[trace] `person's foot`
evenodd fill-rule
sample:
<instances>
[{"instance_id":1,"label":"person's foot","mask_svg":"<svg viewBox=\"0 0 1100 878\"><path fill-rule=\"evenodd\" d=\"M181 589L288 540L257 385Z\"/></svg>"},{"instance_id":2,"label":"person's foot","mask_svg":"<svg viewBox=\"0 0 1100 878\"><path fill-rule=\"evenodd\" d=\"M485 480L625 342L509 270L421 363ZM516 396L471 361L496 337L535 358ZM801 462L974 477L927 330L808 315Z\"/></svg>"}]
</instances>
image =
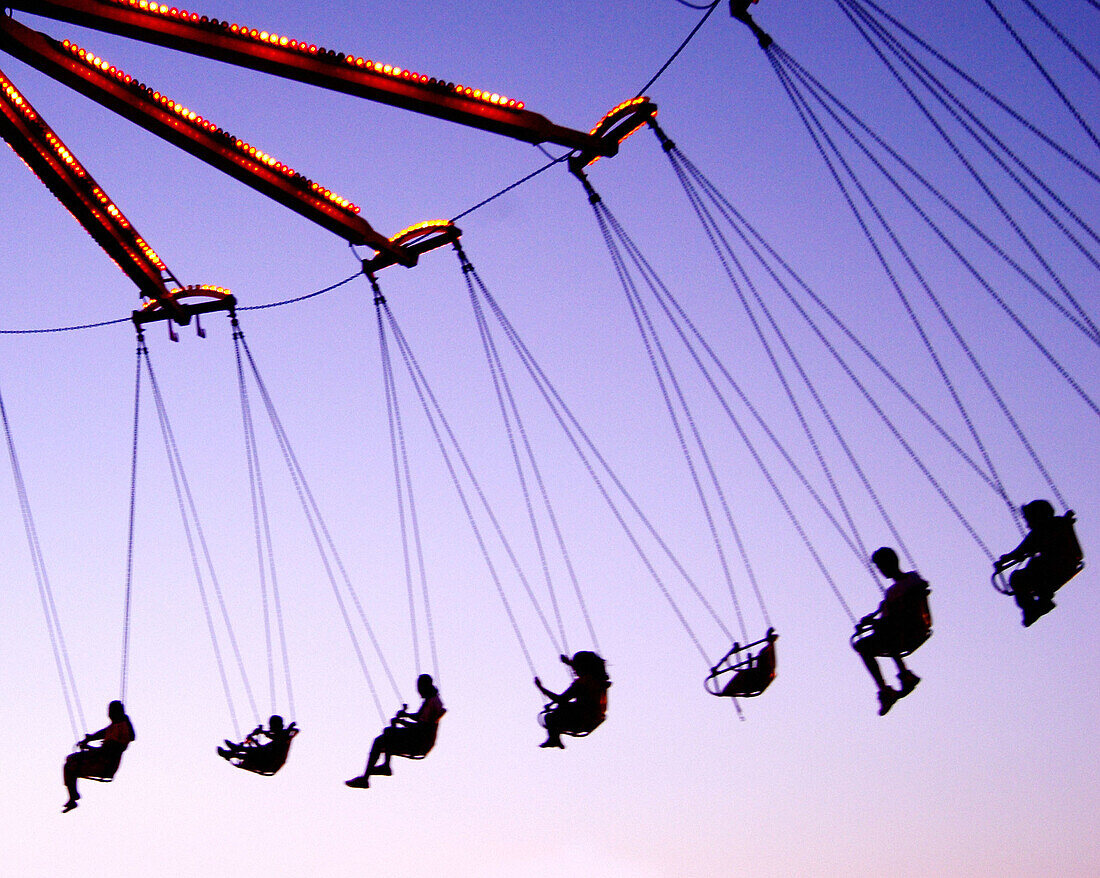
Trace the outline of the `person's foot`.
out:
<instances>
[{"instance_id":1,"label":"person's foot","mask_svg":"<svg viewBox=\"0 0 1100 878\"><path fill-rule=\"evenodd\" d=\"M62 809L62 813L66 813L78 807L78 802L74 799L69 799L65 804Z\"/></svg>"},{"instance_id":2,"label":"person's foot","mask_svg":"<svg viewBox=\"0 0 1100 878\"><path fill-rule=\"evenodd\" d=\"M370 770L369 775L392 776L392 770L390 766L386 765L380 765Z\"/></svg>"},{"instance_id":3,"label":"person's foot","mask_svg":"<svg viewBox=\"0 0 1100 878\"><path fill-rule=\"evenodd\" d=\"M353 788L360 788L364 789L369 788L369 776L364 775L345 781L346 785Z\"/></svg>"},{"instance_id":4,"label":"person's foot","mask_svg":"<svg viewBox=\"0 0 1100 878\"><path fill-rule=\"evenodd\" d=\"M538 746L541 748L555 748L564 749L564 744L558 739L549 739Z\"/></svg>"},{"instance_id":5,"label":"person's foot","mask_svg":"<svg viewBox=\"0 0 1100 878\"><path fill-rule=\"evenodd\" d=\"M901 693L888 686L886 686L879 690L878 696L879 700L879 707L878 716L885 716L901 696L902 697Z\"/></svg>"},{"instance_id":6,"label":"person's foot","mask_svg":"<svg viewBox=\"0 0 1100 878\"><path fill-rule=\"evenodd\" d=\"M904 697L913 691L920 682L920 678L912 672L908 670L898 675L898 679L900 686L899 697Z\"/></svg>"}]
</instances>

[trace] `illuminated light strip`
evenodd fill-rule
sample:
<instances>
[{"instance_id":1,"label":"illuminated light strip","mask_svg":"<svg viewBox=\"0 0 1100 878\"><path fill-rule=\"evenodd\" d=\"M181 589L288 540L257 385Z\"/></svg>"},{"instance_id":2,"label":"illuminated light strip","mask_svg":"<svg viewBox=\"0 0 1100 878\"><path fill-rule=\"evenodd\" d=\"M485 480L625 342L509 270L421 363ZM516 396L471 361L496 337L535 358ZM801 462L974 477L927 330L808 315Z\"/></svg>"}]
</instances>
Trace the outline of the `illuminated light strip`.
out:
<instances>
[{"instance_id":1,"label":"illuminated light strip","mask_svg":"<svg viewBox=\"0 0 1100 878\"><path fill-rule=\"evenodd\" d=\"M392 244L405 244L411 239L428 236L434 233L447 233L456 228L453 223L447 220L429 220L414 224L398 232L389 239Z\"/></svg>"},{"instance_id":2,"label":"illuminated light strip","mask_svg":"<svg viewBox=\"0 0 1100 878\"><path fill-rule=\"evenodd\" d=\"M607 140L614 139L615 147L611 154L615 153L620 145L657 115L657 107L647 96L638 96L621 103L606 113L589 133L591 137ZM570 159L570 168L582 168L590 166L601 158L600 153L583 150Z\"/></svg>"},{"instance_id":3,"label":"illuminated light strip","mask_svg":"<svg viewBox=\"0 0 1100 878\"><path fill-rule=\"evenodd\" d=\"M619 120L621 116L627 115L626 110L646 104L650 104L653 108L649 116L656 116L656 106L652 104L647 96L639 96L623 102L607 112L589 133L593 136L600 137ZM631 134L644 124L646 120L642 119L629 133L620 138L620 142Z\"/></svg>"},{"instance_id":4,"label":"illuminated light strip","mask_svg":"<svg viewBox=\"0 0 1100 878\"><path fill-rule=\"evenodd\" d=\"M171 291L168 297L173 301L177 302L181 299L196 296L204 296L214 300L222 300L232 297L232 292L228 288L207 284L196 284L182 287ZM158 311L165 307L164 302L155 299L151 299L143 303L138 313Z\"/></svg>"},{"instance_id":5,"label":"illuminated light strip","mask_svg":"<svg viewBox=\"0 0 1100 878\"><path fill-rule=\"evenodd\" d=\"M130 8L153 15L205 26L227 32L239 38L294 51L322 59L337 65L343 64L366 69L396 79L404 79L434 88L444 93L512 110L524 110L525 103L496 93L442 80L381 62L341 53L274 33L216 19L175 7L144 0L108 0L116 6Z\"/></svg>"},{"instance_id":6,"label":"illuminated light strip","mask_svg":"<svg viewBox=\"0 0 1100 878\"><path fill-rule=\"evenodd\" d=\"M82 165L57 136L39 116L8 79L0 73L0 91L7 103L17 109L40 133L43 145L49 149L55 159L64 164L71 174L84 184L85 192L102 210L97 209L92 203L84 202L88 208L103 226L112 225L128 233L132 241L149 262L162 271L168 270L162 260L141 236L136 233L123 213L94 181ZM136 256L123 241L118 241L119 245L127 249L136 260ZM41 178L21 155L24 162L31 171Z\"/></svg>"},{"instance_id":7,"label":"illuminated light strip","mask_svg":"<svg viewBox=\"0 0 1100 878\"><path fill-rule=\"evenodd\" d=\"M131 76L69 40L65 40L61 44L75 59L113 78L133 92L157 104L176 115L185 122L223 139L227 145L233 146L242 157L256 161L277 172L295 184L309 189L314 193L340 208L358 216L362 209L347 199L316 183L259 149L240 139L234 137L215 124L150 87L138 82Z\"/></svg>"}]
</instances>

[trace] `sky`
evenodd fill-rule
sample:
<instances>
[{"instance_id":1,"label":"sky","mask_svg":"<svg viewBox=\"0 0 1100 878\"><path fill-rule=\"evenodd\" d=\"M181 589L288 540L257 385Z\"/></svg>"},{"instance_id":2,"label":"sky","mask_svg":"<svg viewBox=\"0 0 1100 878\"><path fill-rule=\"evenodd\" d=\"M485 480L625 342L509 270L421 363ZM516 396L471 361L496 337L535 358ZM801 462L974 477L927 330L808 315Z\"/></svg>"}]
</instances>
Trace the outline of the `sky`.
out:
<instances>
[{"instance_id":1,"label":"sky","mask_svg":"<svg viewBox=\"0 0 1100 878\"><path fill-rule=\"evenodd\" d=\"M514 355L498 343L613 683L605 726L561 751L542 751L532 670L559 692L569 679L480 507L474 515L517 621L517 638L400 359L396 367L439 661L432 667L422 611L414 655L375 312L365 277L300 303L239 314L250 349L401 693L395 693L357 626L384 716L414 699L417 672L435 670L447 711L434 752L364 791L348 789L382 723L269 425L251 391L286 628L295 709L280 693L274 707L302 728L283 771L268 779L233 770L213 750L233 733L147 385L140 424L127 706L138 734L112 785L83 784L81 808L62 817L61 761L74 744L8 467L2 467L0 689L15 744L2 762L6 866L25 875L422 875L470 876L1097 875L1097 619L1100 607L1092 564L1058 594L1056 611L1024 630L1013 602L990 587L990 561L1021 538L1007 507L832 327L827 332L981 541L971 536L757 262L743 262L908 548L905 560L930 582L935 635L909 660L921 686L880 719L873 684L848 644L852 619L876 608L877 584L733 393L731 406L822 562L819 568L733 425L656 309L654 315L766 602L763 615L724 519L718 527L750 638L778 629L779 678L764 696L734 706L703 691L707 669L741 636L713 541L627 300L583 190L561 163L459 220L466 255L550 380L727 630L715 623L632 512L624 515L658 574L651 575ZM764 0L752 12L777 42L944 193L1021 268L1053 290L1039 257L1096 320L1099 147L982 0L922 7L885 0L881 4L1066 148L1074 166L953 79L949 82L1083 224L1052 208L1085 246L1083 253L949 122L944 124L1036 250L1025 244L834 3ZM663 130L819 297L976 459L980 450L765 54L721 5L649 92ZM106 703L119 695L134 394L134 329L126 323L75 332L0 335L0 383L85 717L83 733L106 725ZM560 154L465 127L17 12L21 23L78 43L356 203L372 227L388 235L421 220L454 218ZM499 4L253 3L210 0L196 11L506 94L559 124L584 131L650 80L704 14L671 0ZM182 282L226 286L246 307L292 299L351 278L368 255L6 55L0 65ZM855 150L843 145L852 167L983 367L1077 519L1086 557L1099 544L1096 345L916 183L906 186L1080 389L1074 388ZM587 172L595 188L834 516L841 512L798 417L656 138L642 130ZM149 351L262 718L271 712L248 476L229 321L215 314L171 343L162 324L146 332ZM443 248L377 279L532 587L545 599L542 570L458 260ZM125 318L140 302L132 285L11 151L4 151L0 330L43 329ZM1015 505L1050 494L1048 485L884 231L870 223ZM1100 124L1096 77L1018 0L997 4L1093 133ZM865 548L894 539L783 352L778 354ZM1097 67L1100 10L1078 0L1036 0L1036 6ZM593 646L559 556L550 565L570 650ZM233 701L245 732L256 720L236 681ZM660 590L664 586L709 660L705 661Z\"/></svg>"}]
</instances>

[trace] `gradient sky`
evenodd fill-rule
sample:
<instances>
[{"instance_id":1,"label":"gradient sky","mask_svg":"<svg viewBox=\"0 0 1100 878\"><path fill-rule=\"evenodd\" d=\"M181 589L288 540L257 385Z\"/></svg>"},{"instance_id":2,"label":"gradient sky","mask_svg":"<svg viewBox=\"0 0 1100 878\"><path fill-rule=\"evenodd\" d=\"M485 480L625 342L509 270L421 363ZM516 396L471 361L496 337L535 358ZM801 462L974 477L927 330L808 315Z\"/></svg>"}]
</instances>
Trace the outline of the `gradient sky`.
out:
<instances>
[{"instance_id":1,"label":"gradient sky","mask_svg":"<svg viewBox=\"0 0 1100 878\"><path fill-rule=\"evenodd\" d=\"M988 561L786 305L779 313L931 587L935 636L910 662L924 682L886 718L877 717L874 687L848 645L850 623L728 422L675 353L780 637L778 682L738 720L731 704L704 694L702 661L515 362L508 363L614 681L606 726L562 752L537 749L539 697L408 382L401 383L435 619L445 716L435 752L364 791L347 790L381 724L267 425L259 432L289 639L299 737L283 772L267 780L230 769L213 751L232 732L151 407L142 422L128 707L139 735L110 787L85 783L82 807L62 818L61 762L72 741L11 482L0 496L0 548L8 570L1 600L0 683L12 743L2 765L5 869L25 875L715 876L720 875L1097 875L1099 606L1093 566L1058 594L1058 610L1025 631L1010 600L991 590ZM733 613L675 437L584 192L562 164L460 221L466 252L551 379L728 625ZM777 78L750 34L720 7L649 93L674 141L957 437L966 431ZM0 378L89 729L106 724L105 703L118 694L133 393L134 332L125 324L77 333L0 336ZM213 0L194 10L512 95L559 124L585 130L649 79L703 15L671 0L543 3L323 4ZM547 161L536 148L448 123L19 13L26 25L75 41L353 201L386 235L420 220L453 217ZM373 307L365 278L295 306L241 314L251 348L406 699L415 700L415 677ZM359 262L342 241L6 56L0 65L184 283L217 283L251 306L310 293L353 275ZM264 691L261 619L231 337L220 316L171 344L162 325L147 333L154 363L254 685ZM822 493L828 487L657 140L641 131L589 178ZM1100 545L1096 416L877 178L865 177L998 386L1078 518L1086 555ZM378 279L532 578L539 567L457 260L442 249L413 270L389 268ZM125 317L139 302L130 283L10 151L4 151L0 329L45 328ZM832 2L762 0L753 13L778 42L940 185L1031 272L1037 265ZM1096 170L1096 147L981 0L921 7L888 0L884 4ZM909 275L904 278L1017 504L1049 492ZM1020 539L1006 508L859 365L983 540L998 554ZM1100 398L1096 348L970 239L966 248L1093 400ZM768 460L856 616L875 608L878 591L772 451ZM998 3L1095 131L1100 122L1097 82L1017 0ZM990 177L1079 301L1097 317L1097 270L993 172ZM983 107L982 111L1094 229L1100 221L1096 183ZM1100 11L1082 0L1035 0L1096 66ZM822 443L867 546L891 541L832 438ZM568 679L512 576L503 578L543 681L560 690ZM729 647L674 572L661 572L712 657ZM556 572L572 649L590 646L566 579ZM752 633L764 630L742 567L732 565ZM385 712L400 704L383 684ZM757 267L762 293L778 295Z\"/></svg>"}]
</instances>

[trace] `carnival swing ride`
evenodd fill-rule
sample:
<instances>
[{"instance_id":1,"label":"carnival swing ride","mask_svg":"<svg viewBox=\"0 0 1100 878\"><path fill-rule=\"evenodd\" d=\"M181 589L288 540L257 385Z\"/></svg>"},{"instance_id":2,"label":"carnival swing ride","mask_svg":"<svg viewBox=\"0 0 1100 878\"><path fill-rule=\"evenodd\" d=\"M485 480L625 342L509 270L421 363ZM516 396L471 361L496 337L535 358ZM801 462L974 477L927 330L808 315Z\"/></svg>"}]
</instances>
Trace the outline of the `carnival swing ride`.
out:
<instances>
[{"instance_id":1,"label":"carnival swing ride","mask_svg":"<svg viewBox=\"0 0 1100 878\"><path fill-rule=\"evenodd\" d=\"M909 320L968 435L960 439L920 400L681 150L659 123L656 104L642 93L613 108L589 133L558 126L511 98L148 0L26 0L7 4L0 22L0 46L5 52L354 245L375 251L360 266L372 289L417 674L439 667L399 374L403 368L526 664L537 680L537 662L512 599L514 577L550 647L579 675L568 695L555 696L540 721L566 735L585 736L603 722L607 688L579 669L602 651L572 554L517 392L515 372L529 381L650 579L704 662L706 692L732 701L762 696L776 677L776 631L737 519L732 485L694 413L698 403L671 348L679 348L727 425L727 441L741 445L858 635L877 630L873 617L856 618L785 483L792 483L890 601L873 568L854 500L842 491L826 443L856 476L865 500L909 567L914 559L854 442L845 434L805 352L790 342L776 308L789 306L928 487L993 567L996 590L1016 598L1028 626L1053 605L1053 592L1085 567L1067 501L922 262L869 190L868 176L895 193L1082 405L1100 416L1096 401L990 278L990 259L1090 346L1100 345L1100 332L1077 293L971 155L987 155L1091 270L1099 270L1096 230L944 82L947 69L1093 186L1100 180L1092 168L871 0L835 1L1013 232L1010 242L987 230L757 25L745 4L730 3L733 16L750 27ZM732 610L732 624L589 434L479 275L452 220L418 223L390 237L373 229L354 204L68 39L60 42L15 20L15 11L115 34L407 110L532 144L549 144L567 151L544 168L565 165L583 188L628 306L704 522L701 540L712 553ZM143 302L131 317L138 339L120 701L126 700L142 384L151 393L193 571L235 735L221 754L242 769L271 776L288 757L295 710L288 644L253 409L255 400L271 425L341 618L381 720L389 718L374 678L380 669L398 704L401 691L240 326L244 306L223 287L181 283L10 79L0 72L0 135L131 280ZM232 331L265 634L271 721L268 729L249 678L146 341L146 326L164 322L174 342L180 327L227 314ZM755 403L744 377L736 376L597 191L589 175L595 161L617 155L625 138L648 127L666 156L740 309L812 451L812 464L800 463ZM415 267L422 257L447 246L457 254L526 518L526 540L536 547L537 563L521 562L513 525L497 513L427 374L380 287L378 275L391 266ZM911 299L914 290L928 301L1059 508L1055 537L1043 537L1036 523L1018 551L996 556L911 438L914 423L930 431L941 449L1005 506L1007 519L1024 535L1024 522L937 338ZM86 726L7 412L0 401L8 447L38 586L74 737ZM925 589L916 618L901 621L906 646L878 648L875 655L899 659L927 640L932 628ZM568 580L588 649L573 654L555 578ZM434 741L391 731L387 755L423 758ZM257 728L243 735L234 690L243 691ZM680 599L685 592L715 634L703 635ZM902 400L903 416L885 407L875 384ZM391 728L416 726L404 704ZM748 582L753 607L738 598L737 578ZM1047 77L1094 142L1089 124ZM1004 571L1028 557L1033 560L1010 580Z\"/></svg>"}]
</instances>

